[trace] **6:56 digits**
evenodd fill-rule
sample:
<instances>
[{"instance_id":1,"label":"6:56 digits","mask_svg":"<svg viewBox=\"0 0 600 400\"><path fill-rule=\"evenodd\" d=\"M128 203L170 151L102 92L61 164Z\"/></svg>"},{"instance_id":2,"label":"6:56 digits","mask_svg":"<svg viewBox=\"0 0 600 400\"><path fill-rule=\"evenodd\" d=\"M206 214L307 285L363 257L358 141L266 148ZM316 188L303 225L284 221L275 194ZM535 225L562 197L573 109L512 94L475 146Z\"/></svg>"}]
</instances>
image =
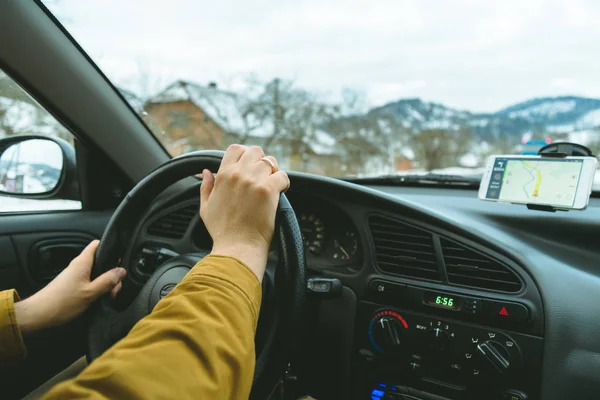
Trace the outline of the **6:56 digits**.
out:
<instances>
[{"instance_id":1,"label":"6:56 digits","mask_svg":"<svg viewBox=\"0 0 600 400\"><path fill-rule=\"evenodd\" d=\"M454 304L454 299L452 298L440 296L437 296L436 299L435 303L439 305L442 305L452 307Z\"/></svg>"}]
</instances>

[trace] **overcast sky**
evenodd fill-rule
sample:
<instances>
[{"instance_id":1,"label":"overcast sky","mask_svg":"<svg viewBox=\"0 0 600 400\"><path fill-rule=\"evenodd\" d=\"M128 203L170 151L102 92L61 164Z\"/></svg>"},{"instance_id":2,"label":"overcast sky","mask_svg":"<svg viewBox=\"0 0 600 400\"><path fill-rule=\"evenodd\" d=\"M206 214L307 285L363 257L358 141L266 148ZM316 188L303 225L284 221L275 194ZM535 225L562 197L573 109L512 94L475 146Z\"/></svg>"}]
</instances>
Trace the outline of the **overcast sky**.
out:
<instances>
[{"instance_id":1,"label":"overcast sky","mask_svg":"<svg viewBox=\"0 0 600 400\"><path fill-rule=\"evenodd\" d=\"M569 94L600 97L600 1L596 0L373 0L249 0L245 1L163 0L53 0L50 5L81 44L115 83L136 91L168 84L171 80L184 79L204 83L216 81L223 86L253 73L264 79L276 77L295 79L298 84L327 96L333 96L345 87L363 91L370 105L378 105L406 97L416 97L474 111L493 111L532 97ZM145 85L139 75L150 76Z\"/></svg>"}]
</instances>

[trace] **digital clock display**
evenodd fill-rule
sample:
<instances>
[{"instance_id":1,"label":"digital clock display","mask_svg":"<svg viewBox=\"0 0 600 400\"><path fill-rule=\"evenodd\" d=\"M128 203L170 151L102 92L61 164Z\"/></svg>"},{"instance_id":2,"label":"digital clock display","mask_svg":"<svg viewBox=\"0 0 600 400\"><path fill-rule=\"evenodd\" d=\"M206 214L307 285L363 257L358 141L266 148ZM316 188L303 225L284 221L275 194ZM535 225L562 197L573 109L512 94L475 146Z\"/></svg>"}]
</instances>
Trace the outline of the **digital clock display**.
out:
<instances>
[{"instance_id":1,"label":"digital clock display","mask_svg":"<svg viewBox=\"0 0 600 400\"><path fill-rule=\"evenodd\" d=\"M447 294L432 292L426 292L424 296L424 302L429 305L446 309L451 310L457 311L461 308L462 302L462 298L455 296Z\"/></svg>"}]
</instances>

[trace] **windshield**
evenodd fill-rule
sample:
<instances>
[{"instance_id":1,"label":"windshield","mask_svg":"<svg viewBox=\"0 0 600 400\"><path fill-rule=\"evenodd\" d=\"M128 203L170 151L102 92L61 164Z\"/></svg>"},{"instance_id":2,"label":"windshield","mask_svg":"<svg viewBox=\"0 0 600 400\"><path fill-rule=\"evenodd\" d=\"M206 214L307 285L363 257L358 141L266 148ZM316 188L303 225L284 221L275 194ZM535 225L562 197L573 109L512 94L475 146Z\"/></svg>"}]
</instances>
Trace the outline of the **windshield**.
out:
<instances>
[{"instance_id":1,"label":"windshield","mask_svg":"<svg viewBox=\"0 0 600 400\"><path fill-rule=\"evenodd\" d=\"M342 0L254 1L223 1L175 0L171 1L55 0L46 4L106 74L172 156L200 149L224 149L233 142L261 146L288 169L339 177L427 173L479 177L486 158L492 154L530 154L549 142L574 141L600 152L600 23L600 2L594 0L536 1L482 1L384 0L372 2Z\"/></svg>"}]
</instances>

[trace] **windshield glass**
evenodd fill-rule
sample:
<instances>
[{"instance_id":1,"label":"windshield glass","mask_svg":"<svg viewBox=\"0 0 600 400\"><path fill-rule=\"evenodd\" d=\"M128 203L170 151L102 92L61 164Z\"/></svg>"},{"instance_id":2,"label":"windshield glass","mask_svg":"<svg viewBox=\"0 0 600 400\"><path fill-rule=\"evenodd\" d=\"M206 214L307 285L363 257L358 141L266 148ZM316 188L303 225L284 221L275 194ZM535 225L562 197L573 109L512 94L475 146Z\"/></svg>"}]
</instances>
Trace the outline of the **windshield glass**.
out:
<instances>
[{"instance_id":1,"label":"windshield glass","mask_svg":"<svg viewBox=\"0 0 600 400\"><path fill-rule=\"evenodd\" d=\"M175 0L171 1L55 0L46 4L108 76L172 156L200 149L224 149L233 142L261 146L286 168L331 176L370 176L432 172L460 176L479 176L486 158L492 154L530 154L549 142L574 141L600 152L600 23L600 2L594 0L544 1L482 1L384 0L370 2L346 0L252 1L225 1Z\"/></svg>"}]
</instances>

